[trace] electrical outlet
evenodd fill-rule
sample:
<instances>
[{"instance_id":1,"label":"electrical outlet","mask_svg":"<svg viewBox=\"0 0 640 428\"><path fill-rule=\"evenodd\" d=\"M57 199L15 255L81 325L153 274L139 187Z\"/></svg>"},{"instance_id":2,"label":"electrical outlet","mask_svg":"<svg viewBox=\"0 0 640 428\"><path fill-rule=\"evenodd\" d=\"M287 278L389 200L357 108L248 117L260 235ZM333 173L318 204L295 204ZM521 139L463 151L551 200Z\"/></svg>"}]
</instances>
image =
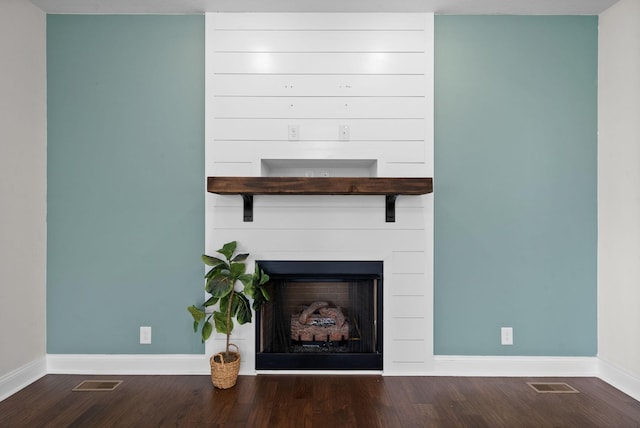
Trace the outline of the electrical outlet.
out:
<instances>
[{"instance_id":1,"label":"electrical outlet","mask_svg":"<svg viewBox=\"0 0 640 428\"><path fill-rule=\"evenodd\" d=\"M300 139L300 132L299 125L289 125L288 128L288 140L291 141L299 141Z\"/></svg>"},{"instance_id":2,"label":"electrical outlet","mask_svg":"<svg viewBox=\"0 0 640 428\"><path fill-rule=\"evenodd\" d=\"M511 327L502 327L501 330L501 344L504 345L513 345L513 328Z\"/></svg>"},{"instance_id":3,"label":"electrical outlet","mask_svg":"<svg viewBox=\"0 0 640 428\"><path fill-rule=\"evenodd\" d=\"M350 129L349 125L339 125L339 132L338 137L339 135L339 141L349 141L350 139Z\"/></svg>"},{"instance_id":4,"label":"electrical outlet","mask_svg":"<svg viewBox=\"0 0 640 428\"><path fill-rule=\"evenodd\" d=\"M141 326L140 329L140 344L151 344L152 331L150 326Z\"/></svg>"}]
</instances>

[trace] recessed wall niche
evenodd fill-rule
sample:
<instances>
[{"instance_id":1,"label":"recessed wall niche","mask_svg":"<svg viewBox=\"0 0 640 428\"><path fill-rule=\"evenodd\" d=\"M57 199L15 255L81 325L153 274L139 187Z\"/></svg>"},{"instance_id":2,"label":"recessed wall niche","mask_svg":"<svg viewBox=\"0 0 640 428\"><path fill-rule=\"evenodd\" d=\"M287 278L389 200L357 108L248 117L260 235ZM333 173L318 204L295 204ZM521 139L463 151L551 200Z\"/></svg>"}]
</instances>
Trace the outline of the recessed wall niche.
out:
<instances>
[{"instance_id":1,"label":"recessed wall niche","mask_svg":"<svg viewBox=\"0 0 640 428\"><path fill-rule=\"evenodd\" d=\"M377 161L372 159L354 159L350 160L346 159L261 159L261 176L268 177L377 177Z\"/></svg>"}]
</instances>

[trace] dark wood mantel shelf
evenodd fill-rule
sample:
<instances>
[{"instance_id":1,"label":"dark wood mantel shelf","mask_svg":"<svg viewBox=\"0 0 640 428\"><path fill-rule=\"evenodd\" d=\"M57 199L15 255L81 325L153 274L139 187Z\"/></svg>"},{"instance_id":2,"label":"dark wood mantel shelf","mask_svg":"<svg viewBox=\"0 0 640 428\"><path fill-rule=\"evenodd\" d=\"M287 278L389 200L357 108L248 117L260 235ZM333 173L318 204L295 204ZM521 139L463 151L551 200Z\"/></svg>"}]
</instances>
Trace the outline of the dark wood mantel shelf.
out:
<instances>
[{"instance_id":1,"label":"dark wood mantel shelf","mask_svg":"<svg viewBox=\"0 0 640 428\"><path fill-rule=\"evenodd\" d=\"M395 222L395 201L398 195L421 195L433 192L432 178L399 178L345 177L208 177L207 184L207 192L226 195L237 194L242 195L244 202L244 222L253 221L253 195L384 195L386 199L386 222Z\"/></svg>"}]
</instances>

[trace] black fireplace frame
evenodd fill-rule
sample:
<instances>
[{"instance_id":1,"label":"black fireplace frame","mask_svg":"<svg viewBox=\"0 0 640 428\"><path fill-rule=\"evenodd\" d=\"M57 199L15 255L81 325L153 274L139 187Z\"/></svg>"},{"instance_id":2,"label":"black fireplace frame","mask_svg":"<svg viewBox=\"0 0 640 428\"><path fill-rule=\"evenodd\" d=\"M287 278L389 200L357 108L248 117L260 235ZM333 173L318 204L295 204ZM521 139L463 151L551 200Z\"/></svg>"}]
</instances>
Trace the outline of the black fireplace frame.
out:
<instances>
[{"instance_id":1,"label":"black fireplace frame","mask_svg":"<svg viewBox=\"0 0 640 428\"><path fill-rule=\"evenodd\" d=\"M257 310L256 317L256 353L255 357L256 370L383 370L383 261L360 261L356 260L320 261L260 260L255 262L274 280L305 282L376 280L377 285L375 290L377 318L376 329L376 344L374 352L364 353L265 353L259 352L260 348L261 314Z\"/></svg>"}]
</instances>

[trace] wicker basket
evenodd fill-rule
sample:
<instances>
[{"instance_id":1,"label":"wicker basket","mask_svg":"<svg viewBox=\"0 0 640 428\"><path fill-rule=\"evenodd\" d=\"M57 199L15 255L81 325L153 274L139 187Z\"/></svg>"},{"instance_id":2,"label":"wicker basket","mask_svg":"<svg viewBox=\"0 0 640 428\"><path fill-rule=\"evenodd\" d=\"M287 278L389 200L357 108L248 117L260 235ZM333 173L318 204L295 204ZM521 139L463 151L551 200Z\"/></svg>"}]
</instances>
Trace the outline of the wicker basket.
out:
<instances>
[{"instance_id":1,"label":"wicker basket","mask_svg":"<svg viewBox=\"0 0 640 428\"><path fill-rule=\"evenodd\" d=\"M236 352L229 352L229 354L236 354L236 360L225 364L223 357L223 353L214 354L210 359L211 371L211 378L214 386L220 389L227 389L233 387L236 383L236 382L240 367L240 355L238 347L234 344L228 344L236 348ZM215 361L218 356L219 361Z\"/></svg>"}]
</instances>

